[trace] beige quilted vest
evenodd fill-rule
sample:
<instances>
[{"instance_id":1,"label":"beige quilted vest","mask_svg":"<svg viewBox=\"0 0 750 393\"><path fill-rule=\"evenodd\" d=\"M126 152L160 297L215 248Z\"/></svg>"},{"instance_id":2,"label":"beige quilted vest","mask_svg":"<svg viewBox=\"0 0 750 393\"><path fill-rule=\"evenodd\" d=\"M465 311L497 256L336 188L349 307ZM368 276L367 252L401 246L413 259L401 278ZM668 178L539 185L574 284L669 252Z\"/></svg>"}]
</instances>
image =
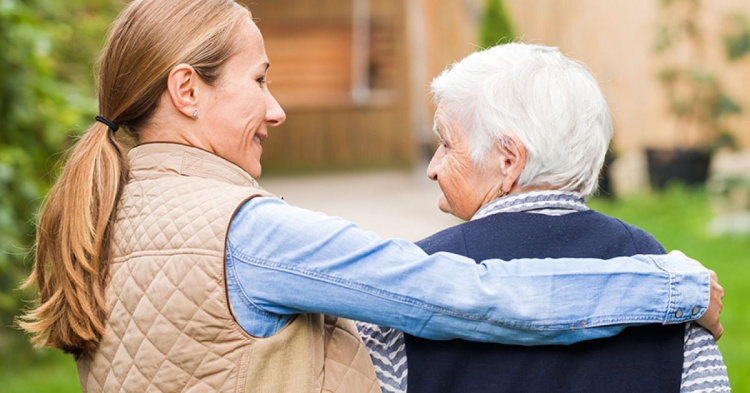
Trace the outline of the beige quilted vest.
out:
<instances>
[{"instance_id":1,"label":"beige quilted vest","mask_svg":"<svg viewBox=\"0 0 750 393\"><path fill-rule=\"evenodd\" d=\"M270 196L243 170L218 156L187 146L160 143L139 146L130 151L131 179L121 197L114 233L113 258L107 296L110 314L105 335L92 357L78 361L80 382L86 392L311 392L380 392L370 359L351 321L315 314L299 314L279 332L269 338L256 338L245 333L235 320L229 307L225 284L224 253L228 225L235 210L248 198L259 195Z\"/></svg>"}]
</instances>

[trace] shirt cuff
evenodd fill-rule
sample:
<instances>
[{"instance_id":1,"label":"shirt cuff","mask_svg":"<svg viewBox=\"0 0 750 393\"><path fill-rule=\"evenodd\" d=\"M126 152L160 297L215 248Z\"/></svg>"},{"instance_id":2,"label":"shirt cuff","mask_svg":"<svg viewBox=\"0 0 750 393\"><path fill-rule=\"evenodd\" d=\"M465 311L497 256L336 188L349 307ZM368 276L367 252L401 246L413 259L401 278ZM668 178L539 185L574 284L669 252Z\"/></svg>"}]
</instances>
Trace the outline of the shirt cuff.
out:
<instances>
[{"instance_id":1,"label":"shirt cuff","mask_svg":"<svg viewBox=\"0 0 750 393\"><path fill-rule=\"evenodd\" d=\"M700 264L686 257L670 255L653 255L655 263L668 273L670 281L669 288L669 299L663 324L677 324L695 320L701 317L706 311L710 301L710 278L708 270Z\"/></svg>"}]
</instances>

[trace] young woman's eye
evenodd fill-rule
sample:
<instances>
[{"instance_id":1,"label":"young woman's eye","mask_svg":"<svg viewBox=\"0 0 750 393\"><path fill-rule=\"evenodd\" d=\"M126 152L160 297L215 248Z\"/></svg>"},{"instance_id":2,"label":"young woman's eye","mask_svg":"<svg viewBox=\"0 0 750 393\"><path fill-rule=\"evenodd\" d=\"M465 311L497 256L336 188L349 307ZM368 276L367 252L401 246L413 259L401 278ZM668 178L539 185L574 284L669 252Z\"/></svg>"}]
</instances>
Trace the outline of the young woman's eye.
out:
<instances>
[{"instance_id":1,"label":"young woman's eye","mask_svg":"<svg viewBox=\"0 0 750 393\"><path fill-rule=\"evenodd\" d=\"M266 78L266 76L262 76L256 80L259 84L264 85L264 84L268 84L269 82Z\"/></svg>"}]
</instances>

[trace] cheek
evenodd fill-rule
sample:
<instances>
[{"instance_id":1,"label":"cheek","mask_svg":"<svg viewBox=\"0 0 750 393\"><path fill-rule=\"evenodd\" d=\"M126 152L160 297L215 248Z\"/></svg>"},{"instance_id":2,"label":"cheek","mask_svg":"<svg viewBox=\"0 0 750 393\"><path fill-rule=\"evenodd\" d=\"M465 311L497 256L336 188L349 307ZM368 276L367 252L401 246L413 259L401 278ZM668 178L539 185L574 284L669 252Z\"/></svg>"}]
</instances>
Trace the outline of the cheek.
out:
<instances>
[{"instance_id":1,"label":"cheek","mask_svg":"<svg viewBox=\"0 0 750 393\"><path fill-rule=\"evenodd\" d=\"M442 174L441 188L446 200L446 204L450 206L450 212L454 215L465 220L469 220L478 207L477 195L481 194L481 184L476 184L474 177L474 169L471 165L467 165L463 160L453 160L449 164L445 166L445 170Z\"/></svg>"},{"instance_id":2,"label":"cheek","mask_svg":"<svg viewBox=\"0 0 750 393\"><path fill-rule=\"evenodd\" d=\"M267 109L267 96L264 90L258 89L253 92L251 96L247 101L248 110L252 113L253 120L258 121L262 121L265 117Z\"/></svg>"},{"instance_id":3,"label":"cheek","mask_svg":"<svg viewBox=\"0 0 750 393\"><path fill-rule=\"evenodd\" d=\"M442 165L438 178L441 190L448 204L449 204L455 208L461 201L461 192L463 185L461 174L457 169L455 163L448 159Z\"/></svg>"},{"instance_id":4,"label":"cheek","mask_svg":"<svg viewBox=\"0 0 750 393\"><path fill-rule=\"evenodd\" d=\"M238 84L225 94L224 99L220 106L216 108L219 112L224 123L235 129L235 132L242 133L246 133L249 128L256 128L258 124L262 122L265 116L266 105L263 92L257 85L248 84Z\"/></svg>"}]
</instances>

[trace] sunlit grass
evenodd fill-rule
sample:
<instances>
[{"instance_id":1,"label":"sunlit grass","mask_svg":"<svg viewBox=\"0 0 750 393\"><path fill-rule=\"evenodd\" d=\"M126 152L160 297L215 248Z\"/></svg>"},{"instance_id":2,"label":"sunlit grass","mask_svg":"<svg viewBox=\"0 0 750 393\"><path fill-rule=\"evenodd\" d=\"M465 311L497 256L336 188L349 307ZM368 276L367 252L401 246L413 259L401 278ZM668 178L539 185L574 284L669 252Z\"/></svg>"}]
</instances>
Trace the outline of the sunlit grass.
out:
<instances>
[{"instance_id":1,"label":"sunlit grass","mask_svg":"<svg viewBox=\"0 0 750 393\"><path fill-rule=\"evenodd\" d=\"M53 393L66 393L81 392L80 385L75 364L73 358L58 351L49 349L41 351L41 355L36 357L32 364L25 362L13 363L13 354L3 354L3 367L0 371L0 391L7 393L42 393L46 392Z\"/></svg>"},{"instance_id":2,"label":"sunlit grass","mask_svg":"<svg viewBox=\"0 0 750 393\"><path fill-rule=\"evenodd\" d=\"M717 272L721 285L725 288L724 310L721 317L725 330L724 336L718 343L727 365L730 381L734 392L750 392L750 235L713 237L707 231L708 224L712 218L706 193L700 190L689 192L680 188L674 188L663 194L644 195L620 200L610 201L599 199L593 201L589 204L600 212L614 216L644 229L652 234L669 250L678 249Z\"/></svg>"}]
</instances>

